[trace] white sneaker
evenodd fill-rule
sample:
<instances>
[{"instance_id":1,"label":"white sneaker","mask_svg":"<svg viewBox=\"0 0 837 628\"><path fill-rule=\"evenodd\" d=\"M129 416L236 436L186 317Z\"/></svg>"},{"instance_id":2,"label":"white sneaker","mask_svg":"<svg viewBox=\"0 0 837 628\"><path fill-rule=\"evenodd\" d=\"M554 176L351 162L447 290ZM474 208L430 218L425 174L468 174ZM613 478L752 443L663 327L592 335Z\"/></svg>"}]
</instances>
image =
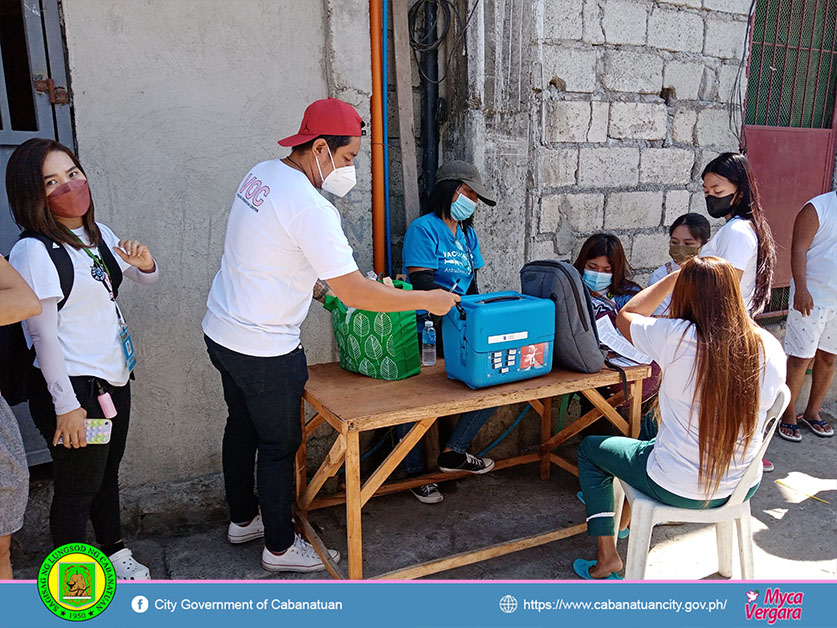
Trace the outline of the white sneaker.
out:
<instances>
[{"instance_id":1,"label":"white sneaker","mask_svg":"<svg viewBox=\"0 0 837 628\"><path fill-rule=\"evenodd\" d=\"M262 556L262 569L273 572L287 571L296 572L312 572L325 569L325 566L314 548L297 533L293 544L282 555L275 555L265 547ZM339 562L341 556L337 550L329 549L329 553L334 562Z\"/></svg>"},{"instance_id":2,"label":"white sneaker","mask_svg":"<svg viewBox=\"0 0 837 628\"><path fill-rule=\"evenodd\" d=\"M139 563L133 558L131 549L124 548L108 557L114 568L116 576L118 580L151 580L149 569L146 566Z\"/></svg>"},{"instance_id":3,"label":"white sneaker","mask_svg":"<svg viewBox=\"0 0 837 628\"><path fill-rule=\"evenodd\" d=\"M233 544L238 544L248 542L264 536L264 526L261 514L257 514L252 521L242 526L232 522L229 524L227 536L229 542Z\"/></svg>"}]
</instances>

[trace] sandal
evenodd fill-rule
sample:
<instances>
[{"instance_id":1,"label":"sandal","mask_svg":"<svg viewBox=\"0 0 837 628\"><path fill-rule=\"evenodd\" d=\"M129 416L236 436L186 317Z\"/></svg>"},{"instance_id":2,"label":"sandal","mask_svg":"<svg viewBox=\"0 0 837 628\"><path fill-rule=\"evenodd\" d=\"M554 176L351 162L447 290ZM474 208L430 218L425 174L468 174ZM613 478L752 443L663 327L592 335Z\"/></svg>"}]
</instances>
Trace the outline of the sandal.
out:
<instances>
[{"instance_id":1,"label":"sandal","mask_svg":"<svg viewBox=\"0 0 837 628\"><path fill-rule=\"evenodd\" d=\"M784 440L792 442L801 442L802 439L799 425L782 422L780 421L777 431L777 435ZM792 434L790 436L782 432L781 429L786 429L791 430Z\"/></svg>"},{"instance_id":2,"label":"sandal","mask_svg":"<svg viewBox=\"0 0 837 628\"><path fill-rule=\"evenodd\" d=\"M572 566L575 573L581 578L587 580L597 580L600 578L593 578L590 574L590 568L596 565L596 561L590 561L579 558L574 561ZM606 577L600 579L607 580L622 580L624 579L615 572L613 572Z\"/></svg>"},{"instance_id":3,"label":"sandal","mask_svg":"<svg viewBox=\"0 0 837 628\"><path fill-rule=\"evenodd\" d=\"M828 438L834 436L834 430L826 421L821 419L813 420L806 419L803 415L797 415L797 421L808 428L812 432L816 435L822 438ZM819 431L813 428L813 424L817 426L828 431Z\"/></svg>"}]
</instances>

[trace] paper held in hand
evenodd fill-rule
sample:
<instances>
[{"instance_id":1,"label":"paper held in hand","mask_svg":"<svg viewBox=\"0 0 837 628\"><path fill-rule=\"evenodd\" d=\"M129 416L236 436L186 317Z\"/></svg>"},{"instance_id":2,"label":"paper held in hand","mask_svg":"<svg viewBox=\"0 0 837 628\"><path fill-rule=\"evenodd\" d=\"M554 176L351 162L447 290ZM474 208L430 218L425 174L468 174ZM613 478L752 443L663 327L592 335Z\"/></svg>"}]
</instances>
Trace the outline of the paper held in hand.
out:
<instances>
[{"instance_id":1,"label":"paper held in hand","mask_svg":"<svg viewBox=\"0 0 837 628\"><path fill-rule=\"evenodd\" d=\"M601 316L596 322L600 343L627 359L627 361L623 361L618 358L609 360L613 363L622 366L631 366L635 364L649 364L653 361L651 357L639 351L616 330L608 316Z\"/></svg>"}]
</instances>

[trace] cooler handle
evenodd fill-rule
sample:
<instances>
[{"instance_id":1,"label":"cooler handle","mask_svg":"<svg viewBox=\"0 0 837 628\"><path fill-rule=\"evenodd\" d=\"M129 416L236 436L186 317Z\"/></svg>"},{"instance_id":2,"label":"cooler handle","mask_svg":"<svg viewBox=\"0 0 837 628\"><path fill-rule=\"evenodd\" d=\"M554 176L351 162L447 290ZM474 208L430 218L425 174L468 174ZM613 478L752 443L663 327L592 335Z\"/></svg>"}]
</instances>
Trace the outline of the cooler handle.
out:
<instances>
[{"instance_id":1,"label":"cooler handle","mask_svg":"<svg viewBox=\"0 0 837 628\"><path fill-rule=\"evenodd\" d=\"M509 301L522 300L526 298L522 296L500 296L475 302L477 303L481 303L485 304L498 302Z\"/></svg>"}]
</instances>

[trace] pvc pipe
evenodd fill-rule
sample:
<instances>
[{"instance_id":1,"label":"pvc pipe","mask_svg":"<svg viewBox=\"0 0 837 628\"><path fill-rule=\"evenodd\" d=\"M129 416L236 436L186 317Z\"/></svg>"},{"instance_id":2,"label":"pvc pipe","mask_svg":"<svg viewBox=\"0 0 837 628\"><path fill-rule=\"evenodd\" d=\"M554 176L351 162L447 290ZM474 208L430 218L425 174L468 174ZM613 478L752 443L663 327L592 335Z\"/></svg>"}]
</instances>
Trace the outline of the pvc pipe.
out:
<instances>
[{"instance_id":1,"label":"pvc pipe","mask_svg":"<svg viewBox=\"0 0 837 628\"><path fill-rule=\"evenodd\" d=\"M382 29L381 33L382 49L382 106L383 142L384 193L385 223L386 274L393 277L392 256L392 240L390 194L390 175L388 113L388 22L389 0L382 0Z\"/></svg>"},{"instance_id":2,"label":"pvc pipe","mask_svg":"<svg viewBox=\"0 0 837 628\"><path fill-rule=\"evenodd\" d=\"M376 273L385 273L386 257L385 252L386 231L384 169L383 140L382 83L381 64L382 57L381 44L382 21L380 0L370 0L370 30L372 73L371 119L372 132L371 145L372 165L372 203L373 225L373 266Z\"/></svg>"},{"instance_id":3,"label":"pvc pipe","mask_svg":"<svg viewBox=\"0 0 837 628\"><path fill-rule=\"evenodd\" d=\"M434 49L421 54L421 64L426 78L422 81L422 129L421 133L422 141L424 185L424 200L428 197L435 185L435 176L438 165L438 126L436 120L438 101L438 70L437 51ZM435 39L437 27L437 16L436 5L428 2L425 6L425 39L430 40Z\"/></svg>"}]
</instances>

